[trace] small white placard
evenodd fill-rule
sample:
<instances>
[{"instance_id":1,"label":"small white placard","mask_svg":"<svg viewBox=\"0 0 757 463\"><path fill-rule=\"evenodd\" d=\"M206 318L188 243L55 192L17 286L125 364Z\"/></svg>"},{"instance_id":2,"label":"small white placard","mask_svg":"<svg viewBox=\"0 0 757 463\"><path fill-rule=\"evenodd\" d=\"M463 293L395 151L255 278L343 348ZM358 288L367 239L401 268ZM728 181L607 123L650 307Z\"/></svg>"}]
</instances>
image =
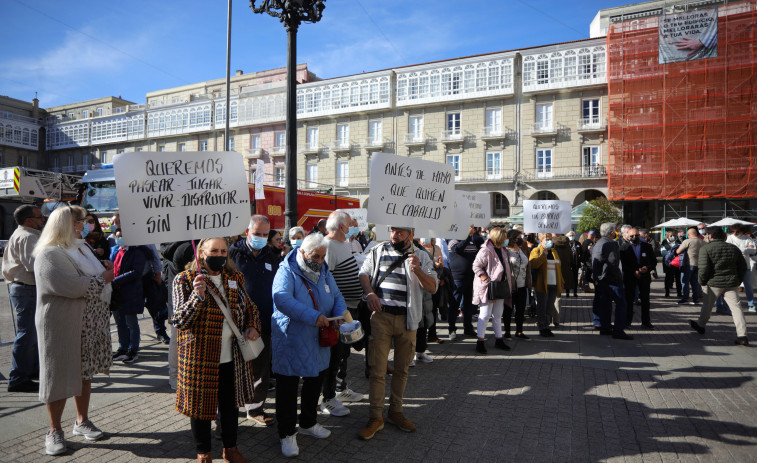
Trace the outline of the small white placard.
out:
<instances>
[{"instance_id":1,"label":"small white placard","mask_svg":"<svg viewBox=\"0 0 757 463\"><path fill-rule=\"evenodd\" d=\"M571 230L571 201L547 200L523 200L524 233L553 233L564 234Z\"/></svg>"},{"instance_id":2,"label":"small white placard","mask_svg":"<svg viewBox=\"0 0 757 463\"><path fill-rule=\"evenodd\" d=\"M367 208L351 208L349 209L338 209L348 214L349 214L351 218L357 220L360 231L368 231Z\"/></svg>"}]
</instances>

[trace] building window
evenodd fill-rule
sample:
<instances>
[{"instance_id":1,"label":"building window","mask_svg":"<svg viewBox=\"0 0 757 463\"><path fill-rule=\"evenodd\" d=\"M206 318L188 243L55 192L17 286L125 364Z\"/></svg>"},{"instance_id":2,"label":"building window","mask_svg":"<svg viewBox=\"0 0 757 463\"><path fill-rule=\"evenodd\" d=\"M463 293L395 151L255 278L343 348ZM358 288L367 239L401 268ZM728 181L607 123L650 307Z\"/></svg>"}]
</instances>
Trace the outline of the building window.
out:
<instances>
[{"instance_id":1,"label":"building window","mask_svg":"<svg viewBox=\"0 0 757 463\"><path fill-rule=\"evenodd\" d=\"M199 150L202 151L208 151L208 141L206 140L202 140L204 141L200 141L199 146Z\"/></svg>"},{"instance_id":2,"label":"building window","mask_svg":"<svg viewBox=\"0 0 757 463\"><path fill-rule=\"evenodd\" d=\"M136 151L137 152L142 152L143 150L143 148L139 147L141 148L137 148Z\"/></svg>"},{"instance_id":3,"label":"building window","mask_svg":"<svg viewBox=\"0 0 757 463\"><path fill-rule=\"evenodd\" d=\"M349 124L337 124L336 130L336 135L337 145L340 147L347 147L349 144Z\"/></svg>"},{"instance_id":4,"label":"building window","mask_svg":"<svg viewBox=\"0 0 757 463\"><path fill-rule=\"evenodd\" d=\"M601 100L597 99L582 100L582 112L581 127L598 127L600 124L600 111L599 104Z\"/></svg>"},{"instance_id":5,"label":"building window","mask_svg":"<svg viewBox=\"0 0 757 463\"><path fill-rule=\"evenodd\" d=\"M582 165L582 170L583 176L596 176L603 175L601 163L600 148L599 146L583 146Z\"/></svg>"},{"instance_id":6,"label":"building window","mask_svg":"<svg viewBox=\"0 0 757 463\"><path fill-rule=\"evenodd\" d=\"M550 104L542 104L536 105L536 126L537 130L547 132L552 131L553 127L553 106L550 102Z\"/></svg>"},{"instance_id":7,"label":"building window","mask_svg":"<svg viewBox=\"0 0 757 463\"><path fill-rule=\"evenodd\" d=\"M415 141L419 141L424 139L423 128L423 116L414 116L409 118L409 126L408 131L410 135L411 140Z\"/></svg>"},{"instance_id":8,"label":"building window","mask_svg":"<svg viewBox=\"0 0 757 463\"><path fill-rule=\"evenodd\" d=\"M186 144L184 143L179 143L178 147L178 151L181 152L185 152L186 150Z\"/></svg>"},{"instance_id":9,"label":"building window","mask_svg":"<svg viewBox=\"0 0 757 463\"><path fill-rule=\"evenodd\" d=\"M501 152L486 152L486 173L487 179L500 179L502 176L502 156Z\"/></svg>"},{"instance_id":10,"label":"building window","mask_svg":"<svg viewBox=\"0 0 757 463\"><path fill-rule=\"evenodd\" d=\"M253 135L251 138L251 148L254 149L260 149L261 147L261 136L259 135Z\"/></svg>"},{"instance_id":11,"label":"building window","mask_svg":"<svg viewBox=\"0 0 757 463\"><path fill-rule=\"evenodd\" d=\"M280 167L274 168L275 184L277 186L283 187L285 184L285 175L284 168Z\"/></svg>"},{"instance_id":12,"label":"building window","mask_svg":"<svg viewBox=\"0 0 757 463\"><path fill-rule=\"evenodd\" d=\"M123 149L118 149L117 152L117 154L121 154L124 153L125 150Z\"/></svg>"},{"instance_id":13,"label":"building window","mask_svg":"<svg viewBox=\"0 0 757 463\"><path fill-rule=\"evenodd\" d=\"M276 132L274 135L274 146L277 147L284 147L286 143L285 140L285 132Z\"/></svg>"},{"instance_id":14,"label":"building window","mask_svg":"<svg viewBox=\"0 0 757 463\"><path fill-rule=\"evenodd\" d=\"M373 121L369 121L369 140L370 144L374 146L382 144L382 120L375 120Z\"/></svg>"},{"instance_id":15,"label":"building window","mask_svg":"<svg viewBox=\"0 0 757 463\"><path fill-rule=\"evenodd\" d=\"M158 147L158 151L161 152L165 152L165 145L159 145Z\"/></svg>"},{"instance_id":16,"label":"building window","mask_svg":"<svg viewBox=\"0 0 757 463\"><path fill-rule=\"evenodd\" d=\"M536 173L537 177L552 177L552 149L538 149L536 152Z\"/></svg>"},{"instance_id":17,"label":"building window","mask_svg":"<svg viewBox=\"0 0 757 463\"><path fill-rule=\"evenodd\" d=\"M229 137L228 150L231 151L235 151L235 141L234 137Z\"/></svg>"},{"instance_id":18,"label":"building window","mask_svg":"<svg viewBox=\"0 0 757 463\"><path fill-rule=\"evenodd\" d=\"M447 113L446 118L446 133L448 137L459 138L461 134L461 116L460 112L453 112L451 113Z\"/></svg>"},{"instance_id":19,"label":"building window","mask_svg":"<svg viewBox=\"0 0 757 463\"><path fill-rule=\"evenodd\" d=\"M496 216L505 217L509 216L509 202L506 197L506 196L500 193L494 193L493 209L493 215Z\"/></svg>"},{"instance_id":20,"label":"building window","mask_svg":"<svg viewBox=\"0 0 757 463\"><path fill-rule=\"evenodd\" d=\"M487 135L500 135L502 132L502 111L499 107L494 109L487 109L486 111L485 130Z\"/></svg>"},{"instance_id":21,"label":"building window","mask_svg":"<svg viewBox=\"0 0 757 463\"><path fill-rule=\"evenodd\" d=\"M349 182L349 165L347 161L338 161L336 164L336 182L337 186L348 186Z\"/></svg>"},{"instance_id":22,"label":"building window","mask_svg":"<svg viewBox=\"0 0 757 463\"><path fill-rule=\"evenodd\" d=\"M89 111L87 110L82 110L81 115L82 113L82 118L88 118L89 116Z\"/></svg>"},{"instance_id":23,"label":"building window","mask_svg":"<svg viewBox=\"0 0 757 463\"><path fill-rule=\"evenodd\" d=\"M307 146L309 150L318 150L319 127L313 127L308 129L307 134Z\"/></svg>"},{"instance_id":24,"label":"building window","mask_svg":"<svg viewBox=\"0 0 757 463\"><path fill-rule=\"evenodd\" d=\"M452 166L454 171L455 178L456 182L460 180L460 166L461 156L458 154L448 154L446 157L446 163Z\"/></svg>"},{"instance_id":25,"label":"building window","mask_svg":"<svg viewBox=\"0 0 757 463\"><path fill-rule=\"evenodd\" d=\"M101 107L97 107L96 110L97 116L103 116L103 108Z\"/></svg>"},{"instance_id":26,"label":"building window","mask_svg":"<svg viewBox=\"0 0 757 463\"><path fill-rule=\"evenodd\" d=\"M578 85L585 85L587 80L592 80L597 83L602 83L606 82L605 55L605 47L600 46L589 48L573 49L562 51L525 56L523 60L523 91L530 91L546 88L560 88Z\"/></svg>"},{"instance_id":27,"label":"building window","mask_svg":"<svg viewBox=\"0 0 757 463\"><path fill-rule=\"evenodd\" d=\"M317 188L318 172L318 164L310 164L306 166L306 179L308 183L308 188Z\"/></svg>"}]
</instances>

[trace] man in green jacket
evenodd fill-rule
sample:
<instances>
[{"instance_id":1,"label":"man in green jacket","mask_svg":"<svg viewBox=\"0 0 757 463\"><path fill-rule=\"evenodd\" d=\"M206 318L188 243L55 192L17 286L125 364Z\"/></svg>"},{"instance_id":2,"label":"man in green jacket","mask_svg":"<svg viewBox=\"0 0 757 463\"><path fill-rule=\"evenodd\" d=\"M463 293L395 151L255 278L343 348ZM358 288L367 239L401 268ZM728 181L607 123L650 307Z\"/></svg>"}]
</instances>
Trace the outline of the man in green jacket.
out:
<instances>
[{"instance_id":1,"label":"man in green jacket","mask_svg":"<svg viewBox=\"0 0 757 463\"><path fill-rule=\"evenodd\" d=\"M721 227L710 227L708 231L710 242L703 246L699 252L698 265L698 276L700 284L706 288L704 301L698 321L690 320L689 325L700 334L704 334L706 325L711 315L712 308L716 300L722 295L730 307L736 328L737 336L735 344L745 346L749 344L746 335L746 325L744 316L740 308L738 292L739 286L746 271L746 265L739 249L734 245L725 242L726 235Z\"/></svg>"}]
</instances>

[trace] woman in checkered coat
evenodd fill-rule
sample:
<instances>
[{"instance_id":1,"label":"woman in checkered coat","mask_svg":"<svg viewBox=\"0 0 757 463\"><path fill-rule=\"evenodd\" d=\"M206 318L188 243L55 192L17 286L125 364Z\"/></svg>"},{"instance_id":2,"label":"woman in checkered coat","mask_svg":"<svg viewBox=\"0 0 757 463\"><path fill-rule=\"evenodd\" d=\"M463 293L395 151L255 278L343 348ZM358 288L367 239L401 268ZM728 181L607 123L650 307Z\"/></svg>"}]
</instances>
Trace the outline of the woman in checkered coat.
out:
<instances>
[{"instance_id":1,"label":"woman in checkered coat","mask_svg":"<svg viewBox=\"0 0 757 463\"><path fill-rule=\"evenodd\" d=\"M231 329L218 304L227 305L237 327L249 340L259 338L260 322L257 309L245 291L243 275L234 269L232 261L227 258L228 246L225 238L214 238L200 241L197 258L186 270L175 277L173 287L175 306L174 323L178 331L178 381L176 409L191 418L191 426L199 461L211 461L211 438L210 427L218 409L221 423L224 461L248 462L239 452L236 444L238 416L238 408L252 400L254 387L251 366L244 361ZM201 266L201 275L197 271L198 261Z\"/></svg>"}]
</instances>

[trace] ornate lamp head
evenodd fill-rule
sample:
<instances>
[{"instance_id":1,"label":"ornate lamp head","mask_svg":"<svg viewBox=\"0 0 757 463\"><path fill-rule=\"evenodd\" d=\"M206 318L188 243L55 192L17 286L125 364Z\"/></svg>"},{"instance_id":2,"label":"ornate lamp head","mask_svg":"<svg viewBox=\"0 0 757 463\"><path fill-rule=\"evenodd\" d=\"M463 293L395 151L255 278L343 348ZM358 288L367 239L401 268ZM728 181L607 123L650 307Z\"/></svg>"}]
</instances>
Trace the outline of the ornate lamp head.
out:
<instances>
[{"instance_id":1,"label":"ornate lamp head","mask_svg":"<svg viewBox=\"0 0 757 463\"><path fill-rule=\"evenodd\" d=\"M296 31L301 22L317 23L321 18L325 7L324 0L260 0L260 6L256 7L256 0L250 0L250 6L254 13L267 13L271 16L279 18L288 30L292 29Z\"/></svg>"}]
</instances>

